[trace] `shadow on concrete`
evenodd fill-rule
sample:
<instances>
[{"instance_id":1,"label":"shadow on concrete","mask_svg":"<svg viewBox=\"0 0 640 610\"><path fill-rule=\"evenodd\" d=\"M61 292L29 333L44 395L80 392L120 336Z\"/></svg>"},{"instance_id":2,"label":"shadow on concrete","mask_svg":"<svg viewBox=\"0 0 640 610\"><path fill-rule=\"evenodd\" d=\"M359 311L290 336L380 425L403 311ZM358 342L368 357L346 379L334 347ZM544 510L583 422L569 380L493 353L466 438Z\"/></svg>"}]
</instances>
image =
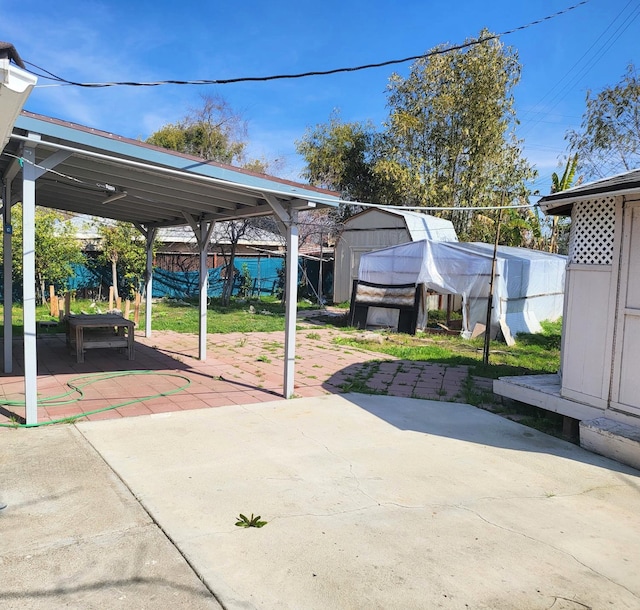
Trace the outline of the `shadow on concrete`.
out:
<instances>
[{"instance_id":1,"label":"shadow on concrete","mask_svg":"<svg viewBox=\"0 0 640 610\"><path fill-rule=\"evenodd\" d=\"M486 445L510 450L550 454L561 458L589 464L626 475L640 476L640 472L613 460L594 454L567 441L551 436L484 410L467 404L417 399L400 399L394 396L371 395L351 393L344 396L347 400L398 429L455 439L480 445ZM626 484L630 484L626 478L620 478ZM633 486L640 491L640 485Z\"/></svg>"},{"instance_id":2,"label":"shadow on concrete","mask_svg":"<svg viewBox=\"0 0 640 610\"><path fill-rule=\"evenodd\" d=\"M56 599L56 605L64 603L65 597L84 593L99 592L104 594L105 590L112 589L122 594L123 590L128 592L132 586L142 586L151 587L156 595L159 588L167 588L172 591L180 591L190 595L207 599L212 597L210 592L203 588L187 586L161 578L135 576L130 578L109 580L101 580L91 583L73 586L61 586L49 589L39 589L31 588L27 591L6 591L0 592L0 601L4 600L8 601L17 600L26 603L30 600L39 599Z\"/></svg>"}]
</instances>

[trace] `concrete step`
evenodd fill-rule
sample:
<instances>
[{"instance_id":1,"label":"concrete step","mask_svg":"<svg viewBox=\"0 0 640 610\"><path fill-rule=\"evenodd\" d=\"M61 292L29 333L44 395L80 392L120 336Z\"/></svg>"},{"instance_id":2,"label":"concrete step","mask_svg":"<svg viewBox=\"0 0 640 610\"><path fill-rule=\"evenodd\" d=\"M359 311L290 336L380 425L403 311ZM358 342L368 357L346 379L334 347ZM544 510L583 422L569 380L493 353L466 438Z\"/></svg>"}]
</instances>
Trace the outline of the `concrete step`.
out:
<instances>
[{"instance_id":1,"label":"concrete step","mask_svg":"<svg viewBox=\"0 0 640 610\"><path fill-rule=\"evenodd\" d=\"M580 421L580 445L585 449L612 459L640 470L640 424L635 426L619 422L603 417Z\"/></svg>"}]
</instances>

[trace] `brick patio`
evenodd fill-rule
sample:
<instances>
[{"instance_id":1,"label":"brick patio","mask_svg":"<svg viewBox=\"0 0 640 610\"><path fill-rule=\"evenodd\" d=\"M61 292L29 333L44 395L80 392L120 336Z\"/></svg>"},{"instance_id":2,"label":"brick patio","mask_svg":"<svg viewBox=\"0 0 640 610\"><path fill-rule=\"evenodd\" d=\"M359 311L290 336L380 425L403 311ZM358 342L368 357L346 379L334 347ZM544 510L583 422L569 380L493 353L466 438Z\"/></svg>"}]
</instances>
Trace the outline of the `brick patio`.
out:
<instances>
[{"instance_id":1,"label":"brick patio","mask_svg":"<svg viewBox=\"0 0 640 610\"><path fill-rule=\"evenodd\" d=\"M234 333L208 336L207 361L197 360L198 336L165 331L155 331L149 340L141 334L136 336L136 357L132 362L116 349L88 350L84 364L78 364L66 346L64 335L43 335L38 337L38 391L41 403L38 418L40 422L85 417L92 420L125 417L182 410L274 401L282 398L284 333ZM381 354L333 344L333 339L340 334L338 330L321 327L297 331L295 397L306 397L360 390L365 387L374 392L398 396L464 402L463 384L468 376L467 367L400 360ZM5 403L24 401L22 342L14 341L14 374L1 376L0 400L6 401L0 408L0 423L24 423L24 408ZM68 382L81 386L97 376L102 378L81 388L82 400L76 400L78 393L53 403L46 398L63 395L70 390ZM490 391L492 382L488 379L474 378L474 388ZM150 396L156 397L140 402L132 402ZM133 373L113 377L108 374Z\"/></svg>"}]
</instances>

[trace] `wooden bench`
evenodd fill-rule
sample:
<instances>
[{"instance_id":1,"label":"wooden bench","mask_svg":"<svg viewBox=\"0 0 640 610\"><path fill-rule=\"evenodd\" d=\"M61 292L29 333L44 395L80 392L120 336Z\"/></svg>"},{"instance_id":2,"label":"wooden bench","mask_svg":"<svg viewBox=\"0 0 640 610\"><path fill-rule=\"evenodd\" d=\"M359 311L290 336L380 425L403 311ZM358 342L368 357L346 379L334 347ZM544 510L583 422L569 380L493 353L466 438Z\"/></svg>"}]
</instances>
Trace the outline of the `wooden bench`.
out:
<instances>
[{"instance_id":1,"label":"wooden bench","mask_svg":"<svg viewBox=\"0 0 640 610\"><path fill-rule=\"evenodd\" d=\"M350 326L365 329L369 307L378 307L399 310L398 332L415 335L416 331L420 305L424 284L383 285L354 279L350 309Z\"/></svg>"},{"instance_id":2,"label":"wooden bench","mask_svg":"<svg viewBox=\"0 0 640 610\"><path fill-rule=\"evenodd\" d=\"M76 357L78 363L84 362L84 351L88 349L101 348L114 348L127 349L128 360L134 360L135 355L134 336L135 323L117 314L82 314L80 315L68 315L67 320L67 345L75 349Z\"/></svg>"}]
</instances>

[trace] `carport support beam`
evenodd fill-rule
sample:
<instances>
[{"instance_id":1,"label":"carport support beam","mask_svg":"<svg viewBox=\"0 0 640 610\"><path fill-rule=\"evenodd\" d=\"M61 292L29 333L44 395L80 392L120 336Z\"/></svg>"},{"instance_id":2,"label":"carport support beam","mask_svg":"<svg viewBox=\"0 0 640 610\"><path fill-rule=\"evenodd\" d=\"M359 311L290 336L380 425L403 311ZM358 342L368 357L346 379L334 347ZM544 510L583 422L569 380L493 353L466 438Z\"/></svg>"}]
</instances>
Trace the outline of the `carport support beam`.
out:
<instances>
[{"instance_id":1,"label":"carport support beam","mask_svg":"<svg viewBox=\"0 0 640 610\"><path fill-rule=\"evenodd\" d=\"M298 249L299 243L298 220L298 211L290 205L287 210L282 202L272 195L265 193L263 195L276 214L280 224L284 226L286 237L286 268L285 291L285 356L283 391L285 399L291 398L294 393L295 361L296 322L297 308L298 266Z\"/></svg>"},{"instance_id":2,"label":"carport support beam","mask_svg":"<svg viewBox=\"0 0 640 610\"><path fill-rule=\"evenodd\" d=\"M24 161L23 172L23 282L24 334L24 371L26 422L27 426L37 424L38 419L37 408L37 360L36 327L35 263L35 184L37 176L36 167L35 146L27 144L23 152Z\"/></svg>"},{"instance_id":3,"label":"carport support beam","mask_svg":"<svg viewBox=\"0 0 640 610\"><path fill-rule=\"evenodd\" d=\"M155 239L157 230L156 228L146 228L140 225L136 225L139 231L144 235L146 242L146 258L145 281L145 337L151 337L152 333L152 302L153 280L153 243Z\"/></svg>"},{"instance_id":4,"label":"carport support beam","mask_svg":"<svg viewBox=\"0 0 640 610\"><path fill-rule=\"evenodd\" d=\"M215 226L215 222L207 221L198 221L191 215L184 211L183 215L193 231L199 248L199 358L202 362L206 360L207 343L207 327L208 275L208 246Z\"/></svg>"},{"instance_id":5,"label":"carport support beam","mask_svg":"<svg viewBox=\"0 0 640 610\"><path fill-rule=\"evenodd\" d=\"M199 360L205 361L207 353L208 312L207 308L208 298L208 246L215 223L213 222L201 222L198 227L199 263Z\"/></svg>"},{"instance_id":6,"label":"carport support beam","mask_svg":"<svg viewBox=\"0 0 640 610\"><path fill-rule=\"evenodd\" d=\"M4 309L3 314L4 336L4 373L8 374L12 372L13 368L12 363L12 345L13 341L12 322L13 287L12 282L12 246L11 223L11 182L7 181L3 186L3 254L3 301Z\"/></svg>"}]
</instances>

